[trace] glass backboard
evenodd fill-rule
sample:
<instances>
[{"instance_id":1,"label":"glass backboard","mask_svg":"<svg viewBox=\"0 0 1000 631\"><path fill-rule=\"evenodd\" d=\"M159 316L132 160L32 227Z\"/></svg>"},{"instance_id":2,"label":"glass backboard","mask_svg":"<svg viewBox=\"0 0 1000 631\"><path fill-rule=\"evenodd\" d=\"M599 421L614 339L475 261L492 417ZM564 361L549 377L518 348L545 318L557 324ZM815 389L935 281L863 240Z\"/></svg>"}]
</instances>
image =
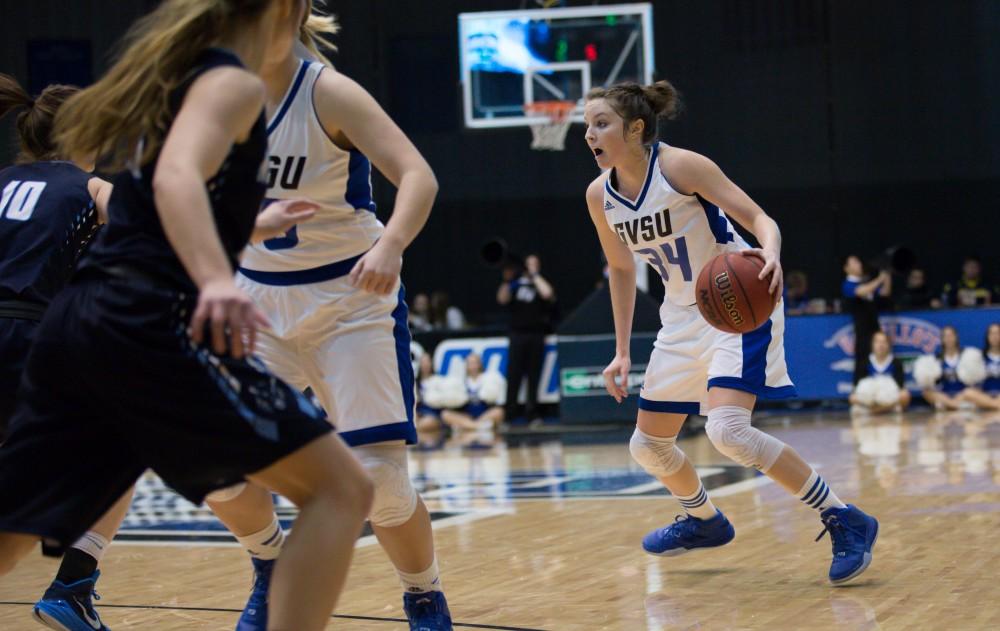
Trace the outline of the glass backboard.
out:
<instances>
[{"instance_id":1,"label":"glass backboard","mask_svg":"<svg viewBox=\"0 0 1000 631\"><path fill-rule=\"evenodd\" d=\"M623 81L653 82L652 4L647 3L628 4L459 14L460 63L465 126L472 128L523 126L538 122L538 118L524 115L525 103L554 100L573 101L580 104L573 116L573 122L582 122L582 98L591 87L606 86Z\"/></svg>"}]
</instances>

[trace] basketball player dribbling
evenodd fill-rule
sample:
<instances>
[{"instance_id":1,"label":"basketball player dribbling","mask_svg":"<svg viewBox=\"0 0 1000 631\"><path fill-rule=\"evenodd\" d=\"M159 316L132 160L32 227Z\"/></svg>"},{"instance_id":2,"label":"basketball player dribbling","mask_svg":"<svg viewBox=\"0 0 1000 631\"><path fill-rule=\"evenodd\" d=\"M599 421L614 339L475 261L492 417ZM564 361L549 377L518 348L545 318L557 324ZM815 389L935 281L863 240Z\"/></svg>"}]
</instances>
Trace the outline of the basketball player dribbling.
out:
<instances>
[{"instance_id":1,"label":"basketball player dribbling","mask_svg":"<svg viewBox=\"0 0 1000 631\"><path fill-rule=\"evenodd\" d=\"M292 28L306 46L269 56L261 72L267 89L269 157L268 199L291 199L302 195L320 204L316 216L280 237L250 246L241 259L237 283L265 313L272 326L258 337L257 355L280 377L302 391L309 387L325 409L330 421L374 480L375 494L369 520L376 536L394 566L403 588L403 607L411 628L432 631L452 629L450 615L439 577L429 513L409 479L407 445L416 442L414 377L409 353L410 337L400 272L403 251L425 224L437 191L435 176L418 151L364 88L333 69L318 51L319 35L337 31L331 18L307 13L301 27ZM209 505L249 552L256 573L252 593L237 626L238 631L264 631L268 616L268 580L284 538L268 492L252 484L209 495ZM398 188L393 214L385 226L375 217L370 178L372 163Z\"/></svg>"},{"instance_id":2,"label":"basketball player dribbling","mask_svg":"<svg viewBox=\"0 0 1000 631\"><path fill-rule=\"evenodd\" d=\"M41 540L46 553L58 555L79 538L149 467L188 500L199 504L208 493L248 479L289 497L300 509L295 531L274 569L270 593L271 628L316 631L325 628L344 583L355 543L372 498L371 480L314 405L251 358L257 331L267 320L234 281L236 259L253 232L266 185L260 180L267 147L263 83L252 73L264 65L264 50L290 49L305 9L305 0L166 0L129 30L123 54L100 81L69 99L55 118L61 152L68 157L99 155L117 175L109 204L109 220L72 280L45 311L27 362L8 437L0 454L0 573L6 573ZM289 209L312 205L284 200L271 206Z\"/></svg>"},{"instance_id":3,"label":"basketball player dribbling","mask_svg":"<svg viewBox=\"0 0 1000 631\"><path fill-rule=\"evenodd\" d=\"M649 86L629 83L591 90L585 104L586 140L602 172L587 188L587 205L609 265L609 281L615 322L616 356L603 372L608 392L619 402L626 396L630 361L630 335L636 288L633 252L644 258L661 275L666 294L660 310L661 324L640 391L637 425L630 442L630 452L638 464L664 484L679 501L686 514L673 523L647 534L642 545L650 555L675 556L695 549L721 546L734 539L734 528L710 500L692 464L676 445L677 434L689 414L707 414L706 434L720 452L743 466L756 468L818 512L834 546L829 578L834 585L853 579L868 568L879 522L853 506L843 504L823 479L791 447L751 426L751 415L757 398L785 398L795 394L788 374L783 352L784 308L779 302L767 323L751 333L739 335L717 331L703 319L695 303L694 282L702 267L721 252L737 252L763 260L760 279L770 277L770 292L781 292L782 278L780 257L781 235L775 222L707 157L656 141L658 117L672 117L678 108L678 95L670 83L661 81ZM760 241L761 249L751 249L733 228L725 214L729 214Z\"/></svg>"}]
</instances>

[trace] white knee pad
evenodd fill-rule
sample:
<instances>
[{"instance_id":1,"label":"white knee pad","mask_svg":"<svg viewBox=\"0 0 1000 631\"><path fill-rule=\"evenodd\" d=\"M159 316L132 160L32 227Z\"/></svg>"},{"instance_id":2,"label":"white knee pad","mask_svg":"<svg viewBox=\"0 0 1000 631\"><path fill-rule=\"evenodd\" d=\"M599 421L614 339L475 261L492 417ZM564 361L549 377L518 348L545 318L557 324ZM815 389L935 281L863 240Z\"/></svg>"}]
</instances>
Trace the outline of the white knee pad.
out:
<instances>
[{"instance_id":1,"label":"white knee pad","mask_svg":"<svg viewBox=\"0 0 1000 631\"><path fill-rule=\"evenodd\" d=\"M676 445L676 437L657 437L646 434L637 427L632 435L629 445L629 449L633 458L646 472L655 477L664 477L676 473L683 465L685 461L685 455Z\"/></svg>"},{"instance_id":2,"label":"white knee pad","mask_svg":"<svg viewBox=\"0 0 1000 631\"><path fill-rule=\"evenodd\" d=\"M416 509L418 496L412 485L408 472L406 446L402 443L363 445L353 449L374 483L374 497L369 519L373 525L384 527L397 527L408 521Z\"/></svg>"},{"instance_id":3,"label":"white knee pad","mask_svg":"<svg viewBox=\"0 0 1000 631\"><path fill-rule=\"evenodd\" d=\"M216 490L208 494L205 498L207 500L218 503L230 501L239 496L245 489L247 485L244 481L235 485Z\"/></svg>"},{"instance_id":4,"label":"white knee pad","mask_svg":"<svg viewBox=\"0 0 1000 631\"><path fill-rule=\"evenodd\" d=\"M709 438L718 451L743 466L756 468L763 472L767 472L778 458L784 446L783 442L751 426L751 410L736 406L721 406L709 411L706 432Z\"/></svg>"}]
</instances>

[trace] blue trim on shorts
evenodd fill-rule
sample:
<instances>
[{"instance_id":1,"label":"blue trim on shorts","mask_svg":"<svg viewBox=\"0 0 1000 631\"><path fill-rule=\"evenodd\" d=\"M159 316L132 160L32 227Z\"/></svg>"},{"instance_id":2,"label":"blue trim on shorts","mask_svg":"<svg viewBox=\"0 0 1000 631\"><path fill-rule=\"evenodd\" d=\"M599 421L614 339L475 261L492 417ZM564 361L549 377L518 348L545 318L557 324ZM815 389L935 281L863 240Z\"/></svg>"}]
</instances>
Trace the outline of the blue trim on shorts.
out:
<instances>
[{"instance_id":1,"label":"blue trim on shorts","mask_svg":"<svg viewBox=\"0 0 1000 631\"><path fill-rule=\"evenodd\" d=\"M405 300L405 289L401 282L397 297L397 305L392 313L395 323L393 330L396 346L396 352L400 383L408 422L413 430L412 444L416 442L416 436L414 423L415 401L415 378L410 354L411 346L411 337L408 325L408 309Z\"/></svg>"},{"instance_id":2,"label":"blue trim on shorts","mask_svg":"<svg viewBox=\"0 0 1000 631\"><path fill-rule=\"evenodd\" d=\"M264 271L252 270L239 266L238 271L247 278L261 284L276 286L286 286L310 284L332 280L349 274L351 270L363 254L353 257L318 267L301 270L283 271Z\"/></svg>"},{"instance_id":3,"label":"blue trim on shorts","mask_svg":"<svg viewBox=\"0 0 1000 631\"><path fill-rule=\"evenodd\" d=\"M757 329L741 336L743 361L742 373L740 377L730 376L713 377L708 380L707 388L718 387L748 392L764 399L779 399L794 398L797 394L797 390L794 385L776 387L766 386L767 353L772 337L772 319L768 321Z\"/></svg>"},{"instance_id":4,"label":"blue trim on shorts","mask_svg":"<svg viewBox=\"0 0 1000 631\"><path fill-rule=\"evenodd\" d=\"M339 437L352 447L369 444L391 441L405 440L406 444L416 444L417 440L416 428L411 420L397 423L382 425L345 432L338 432Z\"/></svg>"},{"instance_id":5,"label":"blue trim on shorts","mask_svg":"<svg viewBox=\"0 0 1000 631\"><path fill-rule=\"evenodd\" d=\"M797 390L795 386L791 385L776 387L750 384L745 380L738 377L725 376L723 377L715 377L708 380L707 388L717 387L743 391L753 394L761 398L768 399L780 399L793 398L797 396Z\"/></svg>"},{"instance_id":6,"label":"blue trim on shorts","mask_svg":"<svg viewBox=\"0 0 1000 631\"><path fill-rule=\"evenodd\" d=\"M653 412L666 413L691 414L696 415L700 413L700 402L655 401L640 397L638 405L639 409Z\"/></svg>"},{"instance_id":7,"label":"blue trim on shorts","mask_svg":"<svg viewBox=\"0 0 1000 631\"><path fill-rule=\"evenodd\" d=\"M772 322L769 318L764 324L755 330L741 335L743 364L742 368L742 378L749 386L760 387L765 386L766 378L767 351L772 339Z\"/></svg>"},{"instance_id":8,"label":"blue trim on shorts","mask_svg":"<svg viewBox=\"0 0 1000 631\"><path fill-rule=\"evenodd\" d=\"M396 440L405 440L406 444L417 444L417 434L414 422L415 400L415 388L413 368L410 357L410 347L411 339L408 327L408 311L405 299L405 290L401 283L397 296L397 305L391 314L395 322L393 330L396 346L396 353L399 376L406 416L404 421L337 433L350 447Z\"/></svg>"}]
</instances>

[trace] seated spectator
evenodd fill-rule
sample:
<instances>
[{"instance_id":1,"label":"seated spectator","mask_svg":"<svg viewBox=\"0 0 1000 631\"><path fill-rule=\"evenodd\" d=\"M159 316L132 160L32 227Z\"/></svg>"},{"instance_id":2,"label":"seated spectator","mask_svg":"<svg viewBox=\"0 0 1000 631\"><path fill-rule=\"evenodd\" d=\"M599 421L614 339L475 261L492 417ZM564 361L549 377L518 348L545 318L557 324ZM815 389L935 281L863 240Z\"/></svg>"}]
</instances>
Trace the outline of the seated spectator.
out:
<instances>
[{"instance_id":1,"label":"seated spectator","mask_svg":"<svg viewBox=\"0 0 1000 631\"><path fill-rule=\"evenodd\" d=\"M443 291L436 291L431 294L429 312L431 325L436 329L456 330L465 328L466 324L465 317L461 310L450 304L450 299L447 293Z\"/></svg>"},{"instance_id":2,"label":"seated spectator","mask_svg":"<svg viewBox=\"0 0 1000 631\"><path fill-rule=\"evenodd\" d=\"M930 356L920 357L914 365L914 376L922 389L922 395L926 401L939 410L956 410L961 408L966 387L958 377L958 368L961 349L958 335L956 329L949 324L941 328L941 349L936 358L938 365L938 370L923 372L921 364Z\"/></svg>"},{"instance_id":3,"label":"seated spectator","mask_svg":"<svg viewBox=\"0 0 1000 631\"><path fill-rule=\"evenodd\" d=\"M976 256L968 256L963 260L962 276L957 282L945 284L941 297L945 305L951 307L971 307L993 304L993 291L983 280L981 276L982 268L981 260Z\"/></svg>"},{"instance_id":4,"label":"seated spectator","mask_svg":"<svg viewBox=\"0 0 1000 631\"><path fill-rule=\"evenodd\" d=\"M868 375L857 382L854 390L849 398L853 411L860 411L875 414L904 410L911 403L911 396L904 386L904 374L901 362L893 355L890 341L886 332L878 331L872 335L871 344L872 351L868 357Z\"/></svg>"},{"instance_id":5,"label":"seated spectator","mask_svg":"<svg viewBox=\"0 0 1000 631\"><path fill-rule=\"evenodd\" d=\"M939 308L941 304L940 300L934 296L926 283L926 275L924 269L914 268L908 273L904 287L897 297L896 303L899 309L916 309Z\"/></svg>"},{"instance_id":6,"label":"seated spectator","mask_svg":"<svg viewBox=\"0 0 1000 631\"><path fill-rule=\"evenodd\" d=\"M965 399L984 409L1000 410L1000 323L989 324L983 350L985 377L984 381L976 387L968 388L965 393Z\"/></svg>"},{"instance_id":7,"label":"seated spectator","mask_svg":"<svg viewBox=\"0 0 1000 631\"><path fill-rule=\"evenodd\" d=\"M410 305L408 320L411 331L418 332L426 332L433 329L430 319L430 302L426 293L417 293L414 296Z\"/></svg>"},{"instance_id":8,"label":"seated spectator","mask_svg":"<svg viewBox=\"0 0 1000 631\"><path fill-rule=\"evenodd\" d=\"M454 430L473 430L492 429L504 420L503 407L498 404L506 388L506 383L502 376L494 372L484 373L481 357L471 352L466 359L466 369L465 384L468 396L466 404L459 409L442 409L440 416L443 422Z\"/></svg>"},{"instance_id":9,"label":"seated spectator","mask_svg":"<svg viewBox=\"0 0 1000 631\"><path fill-rule=\"evenodd\" d=\"M785 277L783 299L785 303L785 313L789 315L799 315L807 312L809 304L808 291L808 277L803 271L797 270L792 270Z\"/></svg>"}]
</instances>

